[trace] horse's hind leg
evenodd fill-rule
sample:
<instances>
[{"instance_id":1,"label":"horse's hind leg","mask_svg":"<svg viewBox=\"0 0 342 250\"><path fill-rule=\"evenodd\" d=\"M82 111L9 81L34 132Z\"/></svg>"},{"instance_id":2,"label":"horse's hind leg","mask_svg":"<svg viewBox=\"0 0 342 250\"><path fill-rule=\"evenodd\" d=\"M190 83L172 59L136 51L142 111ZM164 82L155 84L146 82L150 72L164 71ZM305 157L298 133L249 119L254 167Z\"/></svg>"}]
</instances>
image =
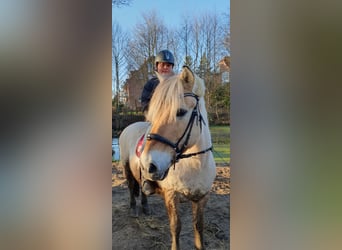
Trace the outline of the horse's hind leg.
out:
<instances>
[{"instance_id":1,"label":"horse's hind leg","mask_svg":"<svg viewBox=\"0 0 342 250\"><path fill-rule=\"evenodd\" d=\"M178 215L178 210L179 198L175 192L173 191L165 191L164 196L165 203L169 218L170 225L170 229L172 241L171 250L178 250L179 248L179 237L181 229L181 222Z\"/></svg>"},{"instance_id":2,"label":"horse's hind leg","mask_svg":"<svg viewBox=\"0 0 342 250\"><path fill-rule=\"evenodd\" d=\"M124 166L125 174L126 179L127 179L130 196L130 216L134 217L138 217L138 210L136 206L136 201L135 197L138 197L139 195L139 185L137 181L135 180L133 175L130 169L130 167L128 163L127 162Z\"/></svg>"},{"instance_id":3,"label":"horse's hind leg","mask_svg":"<svg viewBox=\"0 0 342 250\"><path fill-rule=\"evenodd\" d=\"M195 249L199 250L200 249L204 249L203 229L204 221L204 208L209 198L209 194L205 195L200 201L196 202L192 202L192 211L194 234Z\"/></svg>"}]
</instances>

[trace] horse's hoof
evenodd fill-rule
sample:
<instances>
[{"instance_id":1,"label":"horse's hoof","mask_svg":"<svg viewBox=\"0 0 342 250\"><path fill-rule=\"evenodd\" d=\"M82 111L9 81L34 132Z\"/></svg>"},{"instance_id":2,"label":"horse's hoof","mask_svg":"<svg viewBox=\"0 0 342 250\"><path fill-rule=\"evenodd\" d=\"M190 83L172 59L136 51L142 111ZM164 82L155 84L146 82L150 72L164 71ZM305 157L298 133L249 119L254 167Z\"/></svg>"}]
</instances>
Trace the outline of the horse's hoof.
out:
<instances>
[{"instance_id":1,"label":"horse's hoof","mask_svg":"<svg viewBox=\"0 0 342 250\"><path fill-rule=\"evenodd\" d=\"M138 210L133 208L131 208L130 211L130 217L137 218L138 216Z\"/></svg>"},{"instance_id":2,"label":"horse's hoof","mask_svg":"<svg viewBox=\"0 0 342 250\"><path fill-rule=\"evenodd\" d=\"M142 205L142 212L146 215L151 215L151 210L149 206L148 205L144 205L143 207Z\"/></svg>"}]
</instances>

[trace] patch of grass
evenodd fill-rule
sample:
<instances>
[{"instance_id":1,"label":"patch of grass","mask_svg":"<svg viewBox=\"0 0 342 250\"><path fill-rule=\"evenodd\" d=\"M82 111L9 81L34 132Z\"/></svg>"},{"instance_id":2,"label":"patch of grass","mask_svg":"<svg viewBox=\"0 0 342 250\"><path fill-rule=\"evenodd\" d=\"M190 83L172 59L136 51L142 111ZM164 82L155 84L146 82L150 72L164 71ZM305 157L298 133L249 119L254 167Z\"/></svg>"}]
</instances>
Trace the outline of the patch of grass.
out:
<instances>
[{"instance_id":1,"label":"patch of grass","mask_svg":"<svg viewBox=\"0 0 342 250\"><path fill-rule=\"evenodd\" d=\"M213 125L212 127L210 124L209 128L212 134L213 133L217 132L224 133L230 133L230 127L228 126Z\"/></svg>"},{"instance_id":2,"label":"patch of grass","mask_svg":"<svg viewBox=\"0 0 342 250\"><path fill-rule=\"evenodd\" d=\"M231 163L230 162L230 150L229 145L225 145L219 144L220 145L213 144L213 152L214 158L216 163L227 164Z\"/></svg>"},{"instance_id":3,"label":"patch of grass","mask_svg":"<svg viewBox=\"0 0 342 250\"><path fill-rule=\"evenodd\" d=\"M216 163L224 163L229 164L230 162L230 127L228 126L210 126L210 129L212 138L213 148L213 152L214 158Z\"/></svg>"}]
</instances>

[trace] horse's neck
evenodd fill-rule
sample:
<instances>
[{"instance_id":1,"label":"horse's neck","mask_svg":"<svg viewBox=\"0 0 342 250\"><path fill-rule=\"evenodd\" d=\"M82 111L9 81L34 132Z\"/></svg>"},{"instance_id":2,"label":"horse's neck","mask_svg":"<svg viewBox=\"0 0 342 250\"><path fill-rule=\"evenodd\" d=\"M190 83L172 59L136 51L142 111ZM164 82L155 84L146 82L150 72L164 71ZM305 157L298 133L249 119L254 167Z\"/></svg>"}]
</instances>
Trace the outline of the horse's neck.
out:
<instances>
[{"instance_id":1,"label":"horse's neck","mask_svg":"<svg viewBox=\"0 0 342 250\"><path fill-rule=\"evenodd\" d=\"M204 150L212 146L211 143L211 136L209 128L209 124L207 116L207 112L205 107L205 103L202 97L202 99L200 102L200 107L199 107L203 121L201 121L202 125L201 123L202 128L201 135L198 141L195 146L198 150Z\"/></svg>"},{"instance_id":2,"label":"horse's neck","mask_svg":"<svg viewBox=\"0 0 342 250\"><path fill-rule=\"evenodd\" d=\"M206 138L204 139L212 141L211 140L211 137L209 128L209 124L208 117L205 105L205 101L204 101L203 97L202 97L199 104L199 109L203 120L201 126L202 124L202 132Z\"/></svg>"},{"instance_id":3,"label":"horse's neck","mask_svg":"<svg viewBox=\"0 0 342 250\"><path fill-rule=\"evenodd\" d=\"M197 145L200 147L205 148L203 147L207 148L211 146L211 136L210 131L208 125L209 124L202 124L202 130L201 135L198 141Z\"/></svg>"}]
</instances>

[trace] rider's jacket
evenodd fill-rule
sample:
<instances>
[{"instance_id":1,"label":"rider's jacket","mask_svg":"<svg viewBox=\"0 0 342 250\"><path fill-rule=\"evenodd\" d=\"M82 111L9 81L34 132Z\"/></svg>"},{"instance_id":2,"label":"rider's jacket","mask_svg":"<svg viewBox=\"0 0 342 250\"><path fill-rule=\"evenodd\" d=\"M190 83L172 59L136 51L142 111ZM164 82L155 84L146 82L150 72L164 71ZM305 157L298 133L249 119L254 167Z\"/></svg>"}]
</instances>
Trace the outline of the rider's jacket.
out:
<instances>
[{"instance_id":1,"label":"rider's jacket","mask_svg":"<svg viewBox=\"0 0 342 250\"><path fill-rule=\"evenodd\" d=\"M147 111L148 110L148 106L153 94L154 90L157 86L159 83L159 79L156 77L154 77L149 80L148 80L144 86L141 97L141 102L143 110L143 111Z\"/></svg>"}]
</instances>

